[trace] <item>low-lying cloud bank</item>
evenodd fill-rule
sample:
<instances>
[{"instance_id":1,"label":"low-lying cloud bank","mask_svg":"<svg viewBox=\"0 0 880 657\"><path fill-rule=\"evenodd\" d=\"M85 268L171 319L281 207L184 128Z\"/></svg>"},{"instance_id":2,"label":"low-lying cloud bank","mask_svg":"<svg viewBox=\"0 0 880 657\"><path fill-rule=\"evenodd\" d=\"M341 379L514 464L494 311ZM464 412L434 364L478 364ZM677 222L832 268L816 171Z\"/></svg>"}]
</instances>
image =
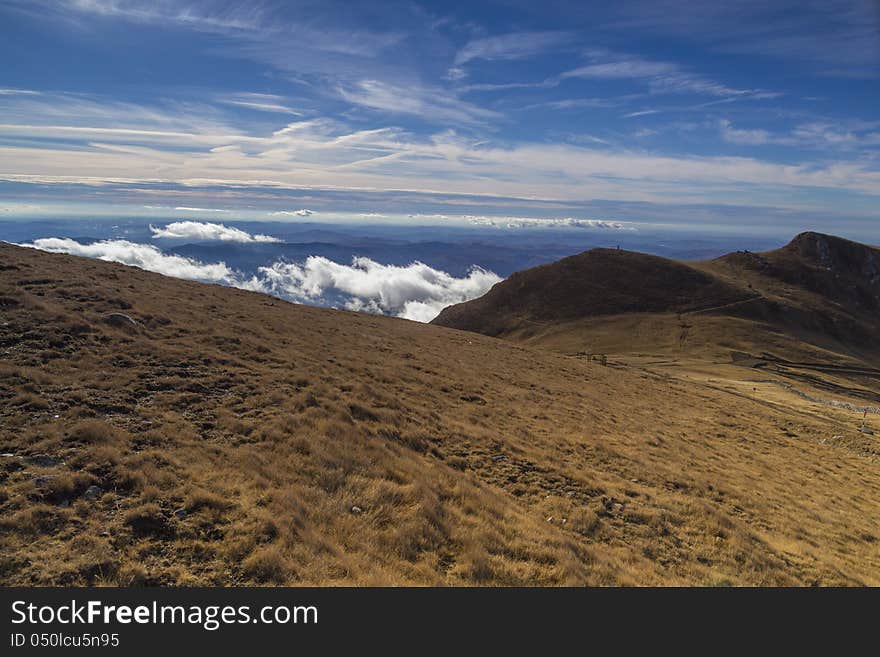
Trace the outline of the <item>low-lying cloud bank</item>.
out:
<instances>
[{"instance_id":1,"label":"low-lying cloud bank","mask_svg":"<svg viewBox=\"0 0 880 657\"><path fill-rule=\"evenodd\" d=\"M191 239L203 241L220 241L246 243L272 243L282 241L277 238L268 235L252 234L237 228L215 223L191 221L181 221L168 224L163 227L150 226L154 239L164 238L171 239Z\"/></svg>"},{"instance_id":2,"label":"low-lying cloud bank","mask_svg":"<svg viewBox=\"0 0 880 657\"><path fill-rule=\"evenodd\" d=\"M625 224L625 222L590 219L563 218L558 219L522 218L512 217L508 218L498 217L470 217L469 222L474 225L489 226L504 228L522 228L533 227L540 228L563 227L588 228L612 230L637 230L633 227Z\"/></svg>"},{"instance_id":3,"label":"low-lying cloud bank","mask_svg":"<svg viewBox=\"0 0 880 657\"><path fill-rule=\"evenodd\" d=\"M423 322L431 321L446 306L481 296L502 279L494 273L474 266L465 278L457 278L420 262L415 262L406 266L384 265L364 257L354 258L351 265L340 264L322 256L310 256L303 264L279 263L260 268L258 276L253 279L257 289L281 297L310 303L329 296L345 298L344 306L348 309L390 315Z\"/></svg>"},{"instance_id":4,"label":"low-lying cloud bank","mask_svg":"<svg viewBox=\"0 0 880 657\"><path fill-rule=\"evenodd\" d=\"M224 262L206 263L179 255L165 253L153 245L135 243L125 240L107 240L85 244L66 238L46 238L20 245L50 252L82 256L117 262L173 277L228 285L261 292L289 300L317 305L342 306L346 309L394 316L421 322L431 321L444 307L481 296L502 278L475 265L465 277L458 278L420 262L414 262L405 266L385 265L364 257L354 258L350 265L341 264L321 256L311 256L302 264L279 262L259 269L256 275L250 277L227 266Z\"/></svg>"},{"instance_id":5,"label":"low-lying cloud bank","mask_svg":"<svg viewBox=\"0 0 880 657\"><path fill-rule=\"evenodd\" d=\"M303 208L295 211L279 211L271 212L269 216L290 216L307 217L312 215L315 213L311 210Z\"/></svg>"},{"instance_id":6,"label":"low-lying cloud bank","mask_svg":"<svg viewBox=\"0 0 880 657\"><path fill-rule=\"evenodd\" d=\"M20 245L55 253L62 253L121 263L177 278L235 285L240 276L223 262L215 263L204 263L182 256L165 253L153 245L135 243L125 240L105 240L87 244L83 244L68 238L42 238L30 243Z\"/></svg>"},{"instance_id":7,"label":"low-lying cloud bank","mask_svg":"<svg viewBox=\"0 0 880 657\"><path fill-rule=\"evenodd\" d=\"M531 228L577 228L607 230L636 231L636 227L631 222L612 220L577 218L570 217L558 218L524 217L520 216L470 215L421 214L408 214L409 219L424 220L435 222L445 221L454 222L464 222L476 226L508 229ZM380 217L386 215L374 214L362 214L363 217L376 216Z\"/></svg>"}]
</instances>

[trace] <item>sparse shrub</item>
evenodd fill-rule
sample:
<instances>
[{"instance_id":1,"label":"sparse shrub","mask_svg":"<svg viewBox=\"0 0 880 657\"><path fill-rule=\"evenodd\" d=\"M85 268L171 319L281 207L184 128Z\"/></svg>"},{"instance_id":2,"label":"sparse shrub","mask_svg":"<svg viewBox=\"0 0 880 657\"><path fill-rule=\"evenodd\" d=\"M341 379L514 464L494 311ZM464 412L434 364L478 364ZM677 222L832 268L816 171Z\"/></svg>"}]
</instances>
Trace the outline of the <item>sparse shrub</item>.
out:
<instances>
[{"instance_id":1,"label":"sparse shrub","mask_svg":"<svg viewBox=\"0 0 880 657\"><path fill-rule=\"evenodd\" d=\"M191 512L203 509L226 510L232 506L231 502L211 492L201 489L197 489L188 495L186 501L186 509Z\"/></svg>"},{"instance_id":2,"label":"sparse shrub","mask_svg":"<svg viewBox=\"0 0 880 657\"><path fill-rule=\"evenodd\" d=\"M146 585L148 576L147 572L141 564L133 563L127 563L119 568L116 578L117 582L120 586L131 587L137 587Z\"/></svg>"},{"instance_id":3,"label":"sparse shrub","mask_svg":"<svg viewBox=\"0 0 880 657\"><path fill-rule=\"evenodd\" d=\"M246 576L260 583L267 583L282 584L287 580L288 566L287 561L277 546L269 546L260 549L251 554L242 564L242 570Z\"/></svg>"},{"instance_id":4,"label":"sparse shrub","mask_svg":"<svg viewBox=\"0 0 880 657\"><path fill-rule=\"evenodd\" d=\"M493 580L496 576L495 572L487 555L481 552L472 551L463 555L464 575L471 583L480 584L485 584Z\"/></svg>"},{"instance_id":5,"label":"sparse shrub","mask_svg":"<svg viewBox=\"0 0 880 657\"><path fill-rule=\"evenodd\" d=\"M86 534L82 534L75 537L71 542L71 559L64 564L70 568L71 584L82 582L88 585L93 585L98 581L104 581L115 574L117 570L117 563L109 543L104 539Z\"/></svg>"},{"instance_id":6,"label":"sparse shrub","mask_svg":"<svg viewBox=\"0 0 880 657\"><path fill-rule=\"evenodd\" d=\"M77 423L71 430L68 437L70 441L86 444L108 443L118 438L118 434L115 428L103 421L99 420L85 420Z\"/></svg>"},{"instance_id":7,"label":"sparse shrub","mask_svg":"<svg viewBox=\"0 0 880 657\"><path fill-rule=\"evenodd\" d=\"M159 502L161 498L161 494L159 489L156 486L147 484L141 491L141 500L145 502Z\"/></svg>"},{"instance_id":8,"label":"sparse shrub","mask_svg":"<svg viewBox=\"0 0 880 657\"><path fill-rule=\"evenodd\" d=\"M297 437L293 439L291 444L293 451L297 453L302 455L307 456L311 453L311 447L310 442L308 439L301 437Z\"/></svg>"},{"instance_id":9,"label":"sparse shrub","mask_svg":"<svg viewBox=\"0 0 880 657\"><path fill-rule=\"evenodd\" d=\"M10 406L17 407L22 409L35 411L40 410L47 410L50 406L48 402L47 402L38 395L31 392L24 392L17 395L11 400L9 402Z\"/></svg>"},{"instance_id":10,"label":"sparse shrub","mask_svg":"<svg viewBox=\"0 0 880 657\"><path fill-rule=\"evenodd\" d=\"M131 528L135 535L165 535L170 533L171 528L161 508L156 503L146 503L127 511L124 516L124 524Z\"/></svg>"},{"instance_id":11,"label":"sparse shrub","mask_svg":"<svg viewBox=\"0 0 880 657\"><path fill-rule=\"evenodd\" d=\"M349 412L354 420L361 421L378 422L380 419L379 415L364 406L355 403L349 405Z\"/></svg>"},{"instance_id":12,"label":"sparse shrub","mask_svg":"<svg viewBox=\"0 0 880 657\"><path fill-rule=\"evenodd\" d=\"M461 457L457 456L450 456L445 462L452 468L457 470L462 471L466 470L468 466L468 462L466 458Z\"/></svg>"},{"instance_id":13,"label":"sparse shrub","mask_svg":"<svg viewBox=\"0 0 880 657\"><path fill-rule=\"evenodd\" d=\"M0 517L0 527L26 534L55 534L65 523L68 517L62 510L43 504L35 504L19 511L10 517Z\"/></svg>"},{"instance_id":14,"label":"sparse shrub","mask_svg":"<svg viewBox=\"0 0 880 657\"><path fill-rule=\"evenodd\" d=\"M113 470L111 477L114 486L119 489L125 491L134 491L142 489L147 485L147 481L143 473L133 469L125 464L116 466Z\"/></svg>"},{"instance_id":15,"label":"sparse shrub","mask_svg":"<svg viewBox=\"0 0 880 657\"><path fill-rule=\"evenodd\" d=\"M579 509L574 513L570 519L571 528L582 535L589 536L593 534L597 528L600 522L598 515L591 510L587 509Z\"/></svg>"},{"instance_id":16,"label":"sparse shrub","mask_svg":"<svg viewBox=\"0 0 880 657\"><path fill-rule=\"evenodd\" d=\"M40 488L44 499L53 503L58 503L72 499L82 494L90 485L94 484L97 480L94 476L86 473L81 473L67 474L67 473L46 479Z\"/></svg>"}]
</instances>

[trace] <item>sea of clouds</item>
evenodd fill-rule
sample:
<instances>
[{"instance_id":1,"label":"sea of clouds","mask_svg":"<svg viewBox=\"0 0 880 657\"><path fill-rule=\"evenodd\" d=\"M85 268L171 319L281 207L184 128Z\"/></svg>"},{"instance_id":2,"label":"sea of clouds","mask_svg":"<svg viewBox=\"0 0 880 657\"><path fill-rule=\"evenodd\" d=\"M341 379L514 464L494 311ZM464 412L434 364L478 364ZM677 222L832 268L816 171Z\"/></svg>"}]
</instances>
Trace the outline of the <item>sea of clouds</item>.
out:
<instances>
[{"instance_id":1,"label":"sea of clouds","mask_svg":"<svg viewBox=\"0 0 880 657\"><path fill-rule=\"evenodd\" d=\"M303 264L275 263L268 267L262 267L247 287L281 297L309 303L321 300L329 294L345 296L344 308L352 310L391 315L422 322L431 321L444 307L481 296L502 279L494 273L476 266L472 267L467 276L458 278L420 262L414 262L406 266L384 265L365 257L355 257L350 265L341 264L320 256L310 256Z\"/></svg>"},{"instance_id":2,"label":"sea of clouds","mask_svg":"<svg viewBox=\"0 0 880 657\"><path fill-rule=\"evenodd\" d=\"M70 238L40 238L22 245L50 252L82 256L121 263L177 278L222 284L260 292L297 302L346 308L352 310L388 315L423 322L431 321L444 307L481 296L502 279L494 273L475 266L463 277L456 277L420 262L413 262L405 266L386 265L365 257L355 257L350 264L338 263L322 256L311 256L301 263L275 262L249 275L231 268L224 262L205 263L188 257L164 252L156 246L114 238L85 244ZM231 241L245 243L278 241L270 236L256 235L222 225L196 222L178 222L162 228L151 227L154 238L163 238Z\"/></svg>"}]
</instances>

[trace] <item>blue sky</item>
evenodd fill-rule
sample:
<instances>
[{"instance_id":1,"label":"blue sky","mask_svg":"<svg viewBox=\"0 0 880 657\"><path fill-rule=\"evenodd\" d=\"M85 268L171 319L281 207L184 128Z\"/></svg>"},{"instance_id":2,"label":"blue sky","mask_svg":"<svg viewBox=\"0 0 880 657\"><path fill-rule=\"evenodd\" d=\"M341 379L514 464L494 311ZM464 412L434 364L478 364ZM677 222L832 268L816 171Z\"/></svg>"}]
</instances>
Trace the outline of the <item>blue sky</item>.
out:
<instances>
[{"instance_id":1,"label":"blue sky","mask_svg":"<svg viewBox=\"0 0 880 657\"><path fill-rule=\"evenodd\" d=\"M880 235L877 210L880 199L880 41L876 3L868 1L684 2L481 2L148 2L117 0L0 0L0 213L10 217L73 213L158 214L212 217L212 209L258 219L309 208L311 221L340 214L469 214L587 218L668 223L680 221L727 227L780 221L797 228Z\"/></svg>"}]
</instances>

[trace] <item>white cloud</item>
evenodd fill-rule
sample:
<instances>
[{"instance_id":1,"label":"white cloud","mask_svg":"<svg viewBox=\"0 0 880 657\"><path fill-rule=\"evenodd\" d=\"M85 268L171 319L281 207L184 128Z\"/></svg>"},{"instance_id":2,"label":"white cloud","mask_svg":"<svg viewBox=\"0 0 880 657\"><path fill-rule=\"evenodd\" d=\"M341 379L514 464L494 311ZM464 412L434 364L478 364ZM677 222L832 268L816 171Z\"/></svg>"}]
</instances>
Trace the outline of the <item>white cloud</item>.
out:
<instances>
[{"instance_id":1,"label":"white cloud","mask_svg":"<svg viewBox=\"0 0 880 657\"><path fill-rule=\"evenodd\" d=\"M844 126L818 122L813 122L797 126L793 131L792 137L804 143L843 148L855 146L860 143L871 144L871 134L859 136Z\"/></svg>"},{"instance_id":2,"label":"white cloud","mask_svg":"<svg viewBox=\"0 0 880 657\"><path fill-rule=\"evenodd\" d=\"M247 243L260 242L260 243L281 242L278 238L266 235L249 233L240 229L222 224L189 221L173 222L163 227L150 226L154 239L164 238L171 239L190 239L208 241L221 241Z\"/></svg>"},{"instance_id":3,"label":"white cloud","mask_svg":"<svg viewBox=\"0 0 880 657\"><path fill-rule=\"evenodd\" d=\"M623 115L623 118L634 118L661 113L661 110L649 109L644 110L634 111Z\"/></svg>"},{"instance_id":4,"label":"white cloud","mask_svg":"<svg viewBox=\"0 0 880 657\"><path fill-rule=\"evenodd\" d=\"M268 294L293 301L322 305L333 305L340 301L344 307L351 310L396 316L415 321L428 322L447 306L481 296L502 279L494 273L475 266L465 277L458 278L419 262L404 266L384 265L367 258L354 258L351 265L340 264L321 256L311 256L302 264L279 262L259 269L257 275L249 278L227 266L224 262L205 263L178 255L164 253L153 245L135 243L125 240L108 240L87 244L64 238L43 238L21 246L121 263L176 278L223 284Z\"/></svg>"},{"instance_id":5,"label":"white cloud","mask_svg":"<svg viewBox=\"0 0 880 657\"><path fill-rule=\"evenodd\" d=\"M754 89L736 89L681 69L677 64L670 62L650 60L601 51L591 54L594 59L611 60L596 62L562 73L560 78L607 79L619 79L642 80L647 83L652 94L682 94L686 93L727 98L741 97L772 98L780 94Z\"/></svg>"},{"instance_id":6,"label":"white cloud","mask_svg":"<svg viewBox=\"0 0 880 657\"><path fill-rule=\"evenodd\" d=\"M363 192L464 195L563 202L596 199L661 202L742 203L746 192L750 203L771 203L780 207L798 207L798 196L819 188L877 196L880 185L880 171L872 157L786 161L720 155L665 154L616 147L590 148L563 143L523 143L464 136L451 130L421 136L393 126L358 131L339 121L320 119L294 121L270 133L244 135L205 123L190 140L172 134L179 124L173 115L161 114L150 126L171 130L147 145L142 130L132 134L128 128L100 135L102 142L112 141L116 147L94 143L92 133L72 137L76 142L41 142L57 108L49 101L14 107L16 116L31 112L33 123L12 125L9 133L21 138L0 146L0 162L16 163L14 170L0 168L0 180L97 186L126 183L126 193L141 203L162 200L162 184L182 187L176 197L183 208L212 202L195 188L223 186L239 188L236 204L249 193L256 200L265 189L345 190ZM149 117L155 112L149 108L109 107L105 116L90 104L88 120L95 125L123 125L124 116ZM799 143L806 143L807 134L838 140L841 152L847 139L814 127L802 129ZM877 143L853 128L858 140L849 148L855 151ZM76 114L79 104L64 104L60 112ZM411 113L429 105L428 98L409 107ZM189 207L190 212L206 212L212 209ZM876 133L877 126L855 126Z\"/></svg>"},{"instance_id":7,"label":"white cloud","mask_svg":"<svg viewBox=\"0 0 880 657\"><path fill-rule=\"evenodd\" d=\"M265 112L298 115L302 113L292 109L285 104L286 100L283 96L272 94L242 92L233 94L219 96L216 101L228 105L230 105Z\"/></svg>"},{"instance_id":8,"label":"white cloud","mask_svg":"<svg viewBox=\"0 0 880 657\"><path fill-rule=\"evenodd\" d=\"M311 256L302 264L276 263L269 267L260 268L258 275L248 283L248 287L282 297L302 301L314 301L330 295L343 297L347 309L383 313L417 321L430 321L446 306L481 296L493 285L503 279L492 272L474 267L466 277L457 278L419 262L404 266L384 265L367 258L354 258L351 265L340 264L321 256Z\"/></svg>"},{"instance_id":9,"label":"white cloud","mask_svg":"<svg viewBox=\"0 0 880 657\"><path fill-rule=\"evenodd\" d=\"M432 87L391 85L380 80L362 80L352 87L339 86L338 93L345 101L361 106L390 113L416 115L426 120L443 123L451 121L464 124L481 123L501 117L497 112L480 107L459 99L448 91Z\"/></svg>"},{"instance_id":10,"label":"white cloud","mask_svg":"<svg viewBox=\"0 0 880 657\"><path fill-rule=\"evenodd\" d=\"M227 284L232 285L238 281L238 275L223 262L205 264L186 257L164 253L155 246L135 243L125 240L106 240L84 245L69 238L45 238L21 245L50 252L82 256L120 263L177 278Z\"/></svg>"},{"instance_id":11,"label":"white cloud","mask_svg":"<svg viewBox=\"0 0 880 657\"><path fill-rule=\"evenodd\" d=\"M626 222L590 219L566 218L541 218L519 217L471 216L465 216L470 224L503 228L515 228L534 227L538 228L569 227L614 230L637 230Z\"/></svg>"},{"instance_id":12,"label":"white cloud","mask_svg":"<svg viewBox=\"0 0 880 657\"><path fill-rule=\"evenodd\" d=\"M279 211L271 212L269 216L292 216L305 217L310 216L315 213L311 210L303 208L298 210L292 211Z\"/></svg>"},{"instance_id":13,"label":"white cloud","mask_svg":"<svg viewBox=\"0 0 880 657\"><path fill-rule=\"evenodd\" d=\"M457 54L455 58L455 66L459 67L468 62L477 59L490 60L514 60L530 57L558 47L571 41L572 35L566 32L546 31L548 32L521 32L475 39L466 44Z\"/></svg>"},{"instance_id":14,"label":"white cloud","mask_svg":"<svg viewBox=\"0 0 880 657\"><path fill-rule=\"evenodd\" d=\"M209 208L196 207L182 206L172 208L176 211L192 212L203 213L207 212L222 213L227 213L230 211L225 209Z\"/></svg>"},{"instance_id":15,"label":"white cloud","mask_svg":"<svg viewBox=\"0 0 880 657\"><path fill-rule=\"evenodd\" d=\"M760 145L768 143L771 139L770 133L762 129L739 129L734 127L729 120L720 120L719 126L722 139L730 143L749 145Z\"/></svg>"},{"instance_id":16,"label":"white cloud","mask_svg":"<svg viewBox=\"0 0 880 657\"><path fill-rule=\"evenodd\" d=\"M633 79L646 78L673 73L678 70L674 64L663 62L650 61L639 59L631 59L627 60L587 65L561 74L563 78Z\"/></svg>"}]
</instances>

